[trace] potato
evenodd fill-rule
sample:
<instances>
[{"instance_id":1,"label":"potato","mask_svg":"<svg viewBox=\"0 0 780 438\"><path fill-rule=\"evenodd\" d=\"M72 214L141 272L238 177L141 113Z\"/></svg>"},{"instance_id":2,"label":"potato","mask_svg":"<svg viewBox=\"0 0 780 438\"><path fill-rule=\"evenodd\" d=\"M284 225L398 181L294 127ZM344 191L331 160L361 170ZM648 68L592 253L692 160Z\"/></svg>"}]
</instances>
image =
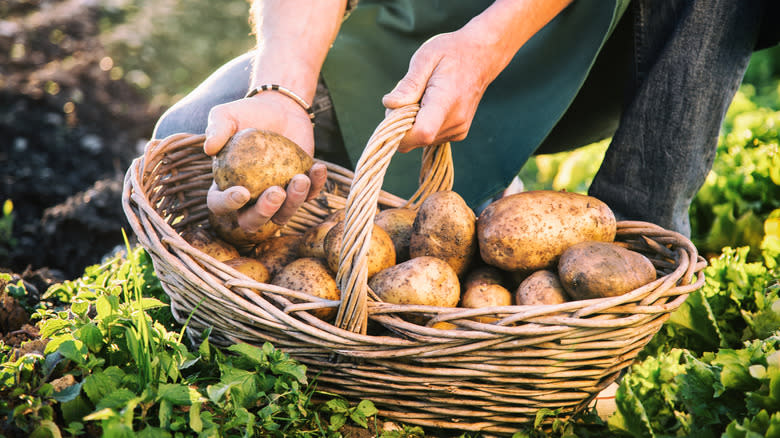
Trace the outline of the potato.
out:
<instances>
[{"instance_id":1,"label":"potato","mask_svg":"<svg viewBox=\"0 0 780 438\"><path fill-rule=\"evenodd\" d=\"M369 282L369 286L379 297L382 301L395 304L426 305L444 307L456 307L460 297L460 287L457 275L453 268L443 260L427 256L420 256L383 270L375 275Z\"/></svg>"},{"instance_id":2,"label":"potato","mask_svg":"<svg viewBox=\"0 0 780 438\"><path fill-rule=\"evenodd\" d=\"M217 215L210 211L208 219L211 226L218 236L228 242L236 246L240 252L245 253L252 249L256 244L275 236L282 227L269 220L255 232L246 232L237 224L238 213L234 212L223 215Z\"/></svg>"},{"instance_id":3,"label":"potato","mask_svg":"<svg viewBox=\"0 0 780 438\"><path fill-rule=\"evenodd\" d=\"M375 274L389 267L395 265L396 258L395 251L392 240L386 232L379 225L374 224L368 250L366 256L366 262L368 266L368 279L372 278ZM344 232L344 222L342 221L331 228L327 234L324 242L327 264L330 269L334 272L338 272L339 254Z\"/></svg>"},{"instance_id":4,"label":"potato","mask_svg":"<svg viewBox=\"0 0 780 438\"><path fill-rule=\"evenodd\" d=\"M285 266L274 278L272 284L289 289L307 293L307 294L330 300L340 300L340 292L332 274L322 260L314 258L300 258ZM329 320L335 318L337 311L336 307L315 309L312 314L320 319Z\"/></svg>"},{"instance_id":5,"label":"potato","mask_svg":"<svg viewBox=\"0 0 780 438\"><path fill-rule=\"evenodd\" d=\"M251 128L239 131L231 137L225 145L214 157L212 161L212 168L215 183L220 190L224 190L232 186L243 186L249 190L251 198L250 202L254 202L268 188L274 186L285 188L294 175L306 173L310 169L313 163L313 158L292 141L281 135L268 131Z\"/></svg>"},{"instance_id":6,"label":"potato","mask_svg":"<svg viewBox=\"0 0 780 438\"><path fill-rule=\"evenodd\" d=\"M480 308L498 306L507 306L512 304L512 295L508 290L499 284L495 283L488 284L484 283L476 283L464 292L461 302L461 307L470 308ZM498 318L487 316L480 316L475 318L478 322L487 323L495 322Z\"/></svg>"},{"instance_id":7,"label":"potato","mask_svg":"<svg viewBox=\"0 0 780 438\"><path fill-rule=\"evenodd\" d=\"M299 246L302 239L301 235L284 235L269 239L259 244L255 249L255 258L266 266L272 279L286 265L292 262L299 257Z\"/></svg>"},{"instance_id":8,"label":"potato","mask_svg":"<svg viewBox=\"0 0 780 438\"><path fill-rule=\"evenodd\" d=\"M335 224L344 219L345 213L345 209L339 209L328 216L319 224L308 229L303 235L299 250L300 257L312 257L325 259L326 255L324 247L324 240L327 233Z\"/></svg>"},{"instance_id":9,"label":"potato","mask_svg":"<svg viewBox=\"0 0 780 438\"><path fill-rule=\"evenodd\" d=\"M233 246L204 229L200 227L185 229L180 236L193 247L221 262L240 256L239 251Z\"/></svg>"},{"instance_id":10,"label":"potato","mask_svg":"<svg viewBox=\"0 0 780 438\"><path fill-rule=\"evenodd\" d=\"M556 262L565 249L574 244L589 240L610 242L614 240L616 229L616 220L614 214L605 203L593 197L574 193L542 190L519 193L498 199L483 210L477 222L480 255L486 263L508 271L516 271L521 270L532 271L554 267Z\"/></svg>"},{"instance_id":11,"label":"potato","mask_svg":"<svg viewBox=\"0 0 780 438\"><path fill-rule=\"evenodd\" d=\"M450 330L457 329L457 325L447 321L439 321L431 326L431 328L442 330Z\"/></svg>"},{"instance_id":12,"label":"potato","mask_svg":"<svg viewBox=\"0 0 780 438\"><path fill-rule=\"evenodd\" d=\"M227 260L224 263L256 281L263 283L267 283L271 277L269 272L265 265L253 258L247 257L238 257L233 259Z\"/></svg>"},{"instance_id":13,"label":"potato","mask_svg":"<svg viewBox=\"0 0 780 438\"><path fill-rule=\"evenodd\" d=\"M465 273L472 261L477 250L476 229L476 218L474 213L460 196L453 191L443 191L431 194L420 206L414 223L410 241L410 257L430 256L439 258L450 264L460 277Z\"/></svg>"},{"instance_id":14,"label":"potato","mask_svg":"<svg viewBox=\"0 0 780 438\"><path fill-rule=\"evenodd\" d=\"M651 261L641 254L613 243L589 241L574 245L565 251L559 261L558 272L560 280L564 288L573 299L577 300L618 296L638 288L656 279L656 271Z\"/></svg>"},{"instance_id":15,"label":"potato","mask_svg":"<svg viewBox=\"0 0 780 438\"><path fill-rule=\"evenodd\" d=\"M556 273L549 270L541 270L535 272L529 276L520 284L515 293L515 303L518 305L546 305L559 304L569 301L568 295L564 289Z\"/></svg>"},{"instance_id":16,"label":"potato","mask_svg":"<svg viewBox=\"0 0 780 438\"><path fill-rule=\"evenodd\" d=\"M465 277L462 287L463 290L467 290L477 285L504 284L504 273L499 269L489 265L482 265L471 270Z\"/></svg>"},{"instance_id":17,"label":"potato","mask_svg":"<svg viewBox=\"0 0 780 438\"><path fill-rule=\"evenodd\" d=\"M409 250L410 240L414 221L417 214L415 210L404 208L391 208L380 212L376 216L374 222L388 233L393 242L396 253L396 264L410 259Z\"/></svg>"},{"instance_id":18,"label":"potato","mask_svg":"<svg viewBox=\"0 0 780 438\"><path fill-rule=\"evenodd\" d=\"M325 237L330 230L337 222L323 222L318 225L310 228L303 234L300 244L299 251L301 257L326 258L324 243Z\"/></svg>"}]
</instances>

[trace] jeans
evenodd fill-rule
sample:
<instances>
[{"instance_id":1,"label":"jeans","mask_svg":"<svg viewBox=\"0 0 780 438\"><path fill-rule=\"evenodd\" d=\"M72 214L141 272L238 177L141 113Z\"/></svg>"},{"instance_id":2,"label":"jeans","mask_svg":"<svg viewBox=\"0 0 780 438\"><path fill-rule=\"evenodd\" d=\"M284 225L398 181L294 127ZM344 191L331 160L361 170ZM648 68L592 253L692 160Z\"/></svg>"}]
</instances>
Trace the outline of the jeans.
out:
<instances>
[{"instance_id":1,"label":"jeans","mask_svg":"<svg viewBox=\"0 0 780 438\"><path fill-rule=\"evenodd\" d=\"M645 220L689 236L691 231L688 211L691 201L705 180L715 157L719 130L728 107L741 81L756 42L763 5L761 1L711 0L634 0L630 6L634 32L633 69L629 98L624 107L620 122L600 168L589 190L590 194L606 202L620 218Z\"/></svg>"},{"instance_id":2,"label":"jeans","mask_svg":"<svg viewBox=\"0 0 780 438\"><path fill-rule=\"evenodd\" d=\"M580 108L577 98L547 140L564 140L569 149L613 135L604 160L589 190L590 194L606 202L620 219L645 220L690 236L689 206L712 166L715 155L719 130L727 109L741 81L755 44L764 5L762 0L633 0L625 18L633 38L625 66L605 65L599 68L598 61L591 76L600 77L599 71L627 76L625 92L596 96L614 102L601 102L598 111ZM210 107L244 97L249 83L252 54L248 53L226 64L162 116L155 129L154 139L181 132L203 133ZM313 105L316 117L314 132L317 157L346 167L350 167L326 84L320 79ZM572 137L565 125L567 117L595 115L604 119L603 123L593 120L594 132ZM537 152L549 152L560 148L546 141ZM588 94L587 81L580 94Z\"/></svg>"}]
</instances>

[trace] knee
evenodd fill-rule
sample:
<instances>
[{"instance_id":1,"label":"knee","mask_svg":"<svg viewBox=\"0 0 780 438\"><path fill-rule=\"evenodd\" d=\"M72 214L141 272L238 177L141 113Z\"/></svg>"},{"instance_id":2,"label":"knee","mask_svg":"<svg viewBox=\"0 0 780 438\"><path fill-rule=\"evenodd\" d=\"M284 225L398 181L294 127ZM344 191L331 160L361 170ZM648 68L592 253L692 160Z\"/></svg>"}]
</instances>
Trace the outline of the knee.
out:
<instances>
[{"instance_id":1,"label":"knee","mask_svg":"<svg viewBox=\"0 0 780 438\"><path fill-rule=\"evenodd\" d=\"M195 106L184 102L180 102L167 110L158 120L154 128L153 139L161 139L173 134L182 133L200 134L205 132L208 116L208 109Z\"/></svg>"}]
</instances>

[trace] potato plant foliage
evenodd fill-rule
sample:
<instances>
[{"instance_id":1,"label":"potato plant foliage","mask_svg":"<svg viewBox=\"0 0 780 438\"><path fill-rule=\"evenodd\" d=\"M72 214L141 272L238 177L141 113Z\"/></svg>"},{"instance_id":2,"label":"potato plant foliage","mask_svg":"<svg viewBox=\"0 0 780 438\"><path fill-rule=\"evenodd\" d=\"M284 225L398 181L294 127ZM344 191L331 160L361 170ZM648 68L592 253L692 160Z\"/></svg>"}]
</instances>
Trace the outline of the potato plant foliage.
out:
<instances>
[{"instance_id":1,"label":"potato plant foliage","mask_svg":"<svg viewBox=\"0 0 780 438\"><path fill-rule=\"evenodd\" d=\"M49 340L43 353L32 353L17 357L3 344L0 368L0 420L6 433L54 436L70 435L119 437L128 436L260 436L339 437L338 429L348 421L366 427L376 410L369 400L354 406L329 394L317 394L328 403L315 405L311 401L317 386L307 378L306 368L269 344L257 347L239 343L221 351L209 344L208 333L194 344L185 339L184 328L174 322L148 256L143 249L137 248L97 266L90 267L81 278L52 287L46 294L68 303L59 310L38 309L41 337Z\"/></svg>"}]
</instances>

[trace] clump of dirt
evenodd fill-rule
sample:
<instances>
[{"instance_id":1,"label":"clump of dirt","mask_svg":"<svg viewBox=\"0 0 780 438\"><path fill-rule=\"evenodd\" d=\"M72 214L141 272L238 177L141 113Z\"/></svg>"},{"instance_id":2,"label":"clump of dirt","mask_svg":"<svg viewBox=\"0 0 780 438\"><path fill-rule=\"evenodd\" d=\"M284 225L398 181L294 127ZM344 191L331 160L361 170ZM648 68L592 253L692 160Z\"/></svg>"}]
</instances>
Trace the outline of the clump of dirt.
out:
<instances>
[{"instance_id":1,"label":"clump of dirt","mask_svg":"<svg viewBox=\"0 0 780 438\"><path fill-rule=\"evenodd\" d=\"M86 266L99 262L102 256L122 242L121 228L129 229L121 207L122 178L132 159L140 155L142 148L163 108L156 107L118 72L99 39L99 2L87 0L5 0L0 8L0 56L0 162L5 163L0 183L0 203L7 199L13 200L15 243L6 256L0 256L0 266L19 273L28 267L58 270L67 278L78 277Z\"/></svg>"}]
</instances>

